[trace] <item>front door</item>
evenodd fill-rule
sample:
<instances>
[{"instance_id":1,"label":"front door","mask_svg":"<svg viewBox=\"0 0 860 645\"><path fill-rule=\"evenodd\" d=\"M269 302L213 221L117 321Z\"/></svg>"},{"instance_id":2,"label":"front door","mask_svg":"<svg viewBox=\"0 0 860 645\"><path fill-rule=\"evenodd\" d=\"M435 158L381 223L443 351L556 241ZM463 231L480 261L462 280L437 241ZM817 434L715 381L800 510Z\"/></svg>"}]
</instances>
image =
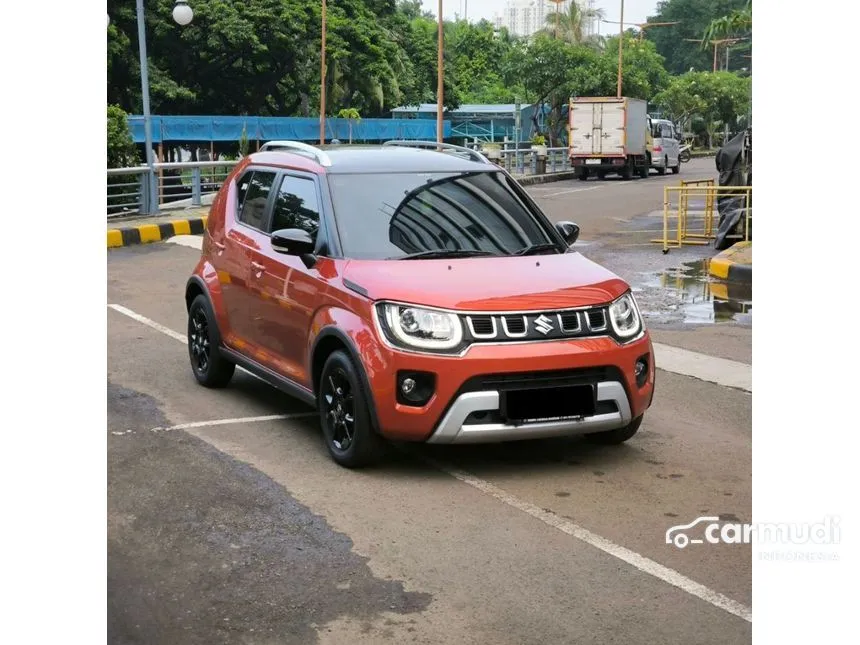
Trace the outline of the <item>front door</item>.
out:
<instances>
[{"instance_id":1,"label":"front door","mask_svg":"<svg viewBox=\"0 0 860 645\"><path fill-rule=\"evenodd\" d=\"M256 338L262 351L269 360L267 366L305 387L311 388L309 369L307 362L308 351L307 340L314 313L326 283L320 272L322 265L330 261L324 258L309 269L300 257L275 252L269 244L257 254L256 263L264 268L259 278L260 300L260 322ZM269 232L284 229L301 229L306 231L316 240L320 225L320 193L315 175L288 171L281 178L274 197Z\"/></svg>"}]
</instances>

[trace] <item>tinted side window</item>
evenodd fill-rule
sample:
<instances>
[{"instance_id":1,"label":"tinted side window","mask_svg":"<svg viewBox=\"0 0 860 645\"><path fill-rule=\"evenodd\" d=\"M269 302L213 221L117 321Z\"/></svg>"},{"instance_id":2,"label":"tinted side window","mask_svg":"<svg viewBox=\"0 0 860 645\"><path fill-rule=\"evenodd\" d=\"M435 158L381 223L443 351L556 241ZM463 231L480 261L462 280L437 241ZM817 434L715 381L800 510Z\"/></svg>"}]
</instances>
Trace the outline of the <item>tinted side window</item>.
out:
<instances>
[{"instance_id":1,"label":"tinted side window","mask_svg":"<svg viewBox=\"0 0 860 645\"><path fill-rule=\"evenodd\" d=\"M672 131L671 126L666 125L662 125L661 130L661 137L664 138L672 138Z\"/></svg>"},{"instance_id":2,"label":"tinted side window","mask_svg":"<svg viewBox=\"0 0 860 645\"><path fill-rule=\"evenodd\" d=\"M253 173L253 171L248 171L239 178L237 182L237 209L241 211Z\"/></svg>"},{"instance_id":3,"label":"tinted side window","mask_svg":"<svg viewBox=\"0 0 860 645\"><path fill-rule=\"evenodd\" d=\"M250 226L261 230L265 230L265 209L271 188L275 177L274 173L255 171L249 182L239 218L240 221Z\"/></svg>"},{"instance_id":4,"label":"tinted side window","mask_svg":"<svg viewBox=\"0 0 860 645\"><path fill-rule=\"evenodd\" d=\"M320 220L316 186L314 180L290 176L284 176L274 203L271 231L294 228L305 230L315 239L318 230Z\"/></svg>"}]
</instances>

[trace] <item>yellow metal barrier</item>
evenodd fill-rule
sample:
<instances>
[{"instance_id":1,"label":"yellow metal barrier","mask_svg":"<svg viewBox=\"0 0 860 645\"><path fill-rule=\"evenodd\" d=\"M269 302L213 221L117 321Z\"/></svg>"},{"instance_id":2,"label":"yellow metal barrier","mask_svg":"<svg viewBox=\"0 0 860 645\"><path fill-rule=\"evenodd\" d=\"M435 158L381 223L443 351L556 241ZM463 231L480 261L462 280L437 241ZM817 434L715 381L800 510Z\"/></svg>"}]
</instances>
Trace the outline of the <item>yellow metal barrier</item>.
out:
<instances>
[{"instance_id":1,"label":"yellow metal barrier","mask_svg":"<svg viewBox=\"0 0 860 645\"><path fill-rule=\"evenodd\" d=\"M709 245L716 236L717 203L720 197L732 197L741 198L745 214L743 229L743 240L749 240L752 213L751 200L752 186L715 186L713 178L708 180L684 181L678 186L668 186L664 187L663 234L662 239L652 239L652 243L662 243L664 255L671 248L679 248L684 245ZM701 202L702 210L690 211L691 199ZM677 220L677 225L672 229L669 222L673 215Z\"/></svg>"}]
</instances>

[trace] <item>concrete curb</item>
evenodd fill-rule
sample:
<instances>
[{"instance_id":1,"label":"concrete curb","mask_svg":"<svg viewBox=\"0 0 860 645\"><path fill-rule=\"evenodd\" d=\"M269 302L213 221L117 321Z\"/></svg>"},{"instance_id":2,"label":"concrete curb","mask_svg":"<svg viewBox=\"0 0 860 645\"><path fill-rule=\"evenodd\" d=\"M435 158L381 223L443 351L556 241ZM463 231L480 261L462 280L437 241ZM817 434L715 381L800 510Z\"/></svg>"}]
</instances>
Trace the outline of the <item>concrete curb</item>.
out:
<instances>
[{"instance_id":1,"label":"concrete curb","mask_svg":"<svg viewBox=\"0 0 860 645\"><path fill-rule=\"evenodd\" d=\"M202 234L206 227L208 216L165 222L155 224L142 224L135 226L107 230L107 248L113 248L161 241L177 235L183 235Z\"/></svg>"},{"instance_id":2,"label":"concrete curb","mask_svg":"<svg viewBox=\"0 0 860 645\"><path fill-rule=\"evenodd\" d=\"M708 270L711 276L731 282L752 283L752 263L751 258L752 242L738 242L731 247L721 252L710 260Z\"/></svg>"},{"instance_id":3,"label":"concrete curb","mask_svg":"<svg viewBox=\"0 0 860 645\"><path fill-rule=\"evenodd\" d=\"M577 174L576 171L561 171L557 172L538 175L529 175L516 178L518 183L524 186L540 184L571 179L575 179Z\"/></svg>"}]
</instances>

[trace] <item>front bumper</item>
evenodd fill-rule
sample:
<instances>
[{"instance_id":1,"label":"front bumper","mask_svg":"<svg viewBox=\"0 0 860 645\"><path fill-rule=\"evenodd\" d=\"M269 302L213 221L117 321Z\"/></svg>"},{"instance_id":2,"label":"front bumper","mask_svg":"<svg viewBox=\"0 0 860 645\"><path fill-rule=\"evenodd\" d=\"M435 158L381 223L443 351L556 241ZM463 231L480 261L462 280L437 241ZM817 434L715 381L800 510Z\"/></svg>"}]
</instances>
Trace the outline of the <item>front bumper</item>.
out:
<instances>
[{"instance_id":1,"label":"front bumper","mask_svg":"<svg viewBox=\"0 0 860 645\"><path fill-rule=\"evenodd\" d=\"M628 425L633 420L628 398L622 383L613 381L597 383L597 403L611 403L617 410L581 418L518 424L500 422L494 423L467 423L470 416L476 413L498 411L500 403L500 392L496 390L464 393L458 396L427 442L437 444L477 443L553 437L590 433L610 430Z\"/></svg>"},{"instance_id":2,"label":"front bumper","mask_svg":"<svg viewBox=\"0 0 860 645\"><path fill-rule=\"evenodd\" d=\"M546 342L475 345L462 356L456 357L411 353L385 348L379 368L368 371L380 433L393 439L439 443L468 443L512 440L598 432L626 426L649 407L653 396L654 368L653 348L647 332L639 339L623 346L607 336ZM598 406L593 416L513 424L499 416L500 390L513 388L527 388L550 375L552 379L569 378L571 383L590 383L596 386ZM434 395L421 407L405 405L397 400L397 376L402 370L436 374ZM647 378L642 386L637 385L634 367L637 359L645 355L649 357Z\"/></svg>"}]
</instances>

